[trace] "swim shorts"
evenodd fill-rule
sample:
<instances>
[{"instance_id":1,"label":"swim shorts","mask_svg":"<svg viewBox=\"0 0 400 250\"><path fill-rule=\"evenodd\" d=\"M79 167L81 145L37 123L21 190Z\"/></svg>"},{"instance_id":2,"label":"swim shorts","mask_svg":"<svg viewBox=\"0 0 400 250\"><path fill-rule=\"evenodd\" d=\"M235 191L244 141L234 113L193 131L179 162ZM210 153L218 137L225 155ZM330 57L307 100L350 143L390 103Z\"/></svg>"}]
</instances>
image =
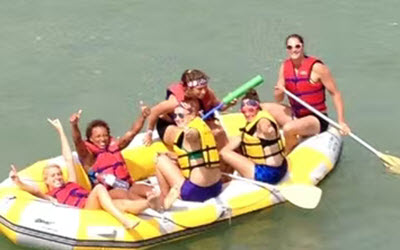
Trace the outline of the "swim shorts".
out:
<instances>
[{"instance_id":1,"label":"swim shorts","mask_svg":"<svg viewBox=\"0 0 400 250\"><path fill-rule=\"evenodd\" d=\"M255 180L272 184L275 184L279 182L285 175L287 171L287 162L285 159L280 166L276 167L271 166L264 164L257 164L256 163L254 173L255 171L254 178Z\"/></svg>"},{"instance_id":2,"label":"swim shorts","mask_svg":"<svg viewBox=\"0 0 400 250\"><path fill-rule=\"evenodd\" d=\"M189 201L203 202L211 198L213 198L217 196L221 193L222 189L222 182L220 181L208 187L202 187L195 184L190 181L191 180L186 179L181 188L181 192L180 197L181 195L182 200Z\"/></svg>"}]
</instances>

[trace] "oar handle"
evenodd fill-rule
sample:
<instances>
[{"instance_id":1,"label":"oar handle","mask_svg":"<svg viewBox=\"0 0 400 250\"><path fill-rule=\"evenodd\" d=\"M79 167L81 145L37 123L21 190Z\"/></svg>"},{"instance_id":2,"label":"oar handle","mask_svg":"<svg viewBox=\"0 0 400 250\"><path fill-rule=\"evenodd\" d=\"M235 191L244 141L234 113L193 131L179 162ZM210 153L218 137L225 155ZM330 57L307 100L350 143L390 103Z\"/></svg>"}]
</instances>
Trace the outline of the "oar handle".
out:
<instances>
[{"instance_id":1,"label":"oar handle","mask_svg":"<svg viewBox=\"0 0 400 250\"><path fill-rule=\"evenodd\" d=\"M202 117L203 120L206 120L211 117L214 113L214 112L218 111L223 107L224 103L222 101L220 104L212 109L204 115Z\"/></svg>"},{"instance_id":2,"label":"oar handle","mask_svg":"<svg viewBox=\"0 0 400 250\"><path fill-rule=\"evenodd\" d=\"M295 95L289 91L285 89L284 90L285 94L286 94L291 98L305 107L321 118L329 123L338 129L341 130L341 126L336 122L325 115ZM380 152L378 151L366 142L351 132L349 134L350 138L351 137L369 150L373 153L379 156Z\"/></svg>"}]
</instances>

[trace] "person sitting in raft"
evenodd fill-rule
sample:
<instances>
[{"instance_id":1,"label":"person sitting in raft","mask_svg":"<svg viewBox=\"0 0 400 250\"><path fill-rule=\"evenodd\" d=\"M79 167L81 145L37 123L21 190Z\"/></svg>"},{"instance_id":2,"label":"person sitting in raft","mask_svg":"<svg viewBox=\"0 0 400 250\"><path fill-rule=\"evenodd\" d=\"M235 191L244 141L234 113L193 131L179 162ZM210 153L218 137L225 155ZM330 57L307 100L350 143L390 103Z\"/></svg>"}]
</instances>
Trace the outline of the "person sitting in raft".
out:
<instances>
[{"instance_id":1,"label":"person sitting in raft","mask_svg":"<svg viewBox=\"0 0 400 250\"><path fill-rule=\"evenodd\" d=\"M242 133L241 136L232 137L227 145L221 150L220 155L222 159L240 173L243 177L273 184L278 183L285 175L287 171L287 162L283 153L284 150L277 123L270 114L260 109L260 103L256 90L251 90L243 97L241 105L241 111L245 117L247 122L245 127L241 129ZM241 154L235 152L240 146Z\"/></svg>"},{"instance_id":2,"label":"person sitting in raft","mask_svg":"<svg viewBox=\"0 0 400 250\"><path fill-rule=\"evenodd\" d=\"M279 69L278 78L275 88L274 95L276 103L266 103L261 105L263 109L267 110L272 114L283 129L286 145L286 153L288 153L298 144L300 137L305 137L312 136L327 130L329 124L324 120L289 97L290 106L281 104L285 95L284 90L285 88L323 114L327 115L327 108L325 95L326 89L331 96L337 113L342 135L347 135L351 131L345 120L344 111L344 105L341 93L338 89L334 79L328 67L319 59L305 54L303 37L297 34L291 34L286 39L285 44L288 56Z\"/></svg>"},{"instance_id":3,"label":"person sitting in raft","mask_svg":"<svg viewBox=\"0 0 400 250\"><path fill-rule=\"evenodd\" d=\"M142 128L145 120L150 114L150 109L141 103L142 115L134 122L131 128L120 139L115 139L110 136L110 129L107 123L102 120L94 120L89 123L86 129L86 142L82 138L78 124L81 114L81 110L71 115L70 120L74 144L80 160L86 172L89 176L92 184L102 183L108 188L112 198L123 198L136 199L142 197L146 197L146 193L152 190L152 187L144 184L135 184L128 170L122 155L120 151L129 145L129 144ZM116 177L118 183L123 183L122 188L117 186L110 186L106 180L106 175L111 175Z\"/></svg>"},{"instance_id":4,"label":"person sitting in raft","mask_svg":"<svg viewBox=\"0 0 400 250\"><path fill-rule=\"evenodd\" d=\"M174 120L181 130L175 134L174 147L174 154L160 154L156 160L156 176L160 185L161 195L161 202L166 210L170 207L174 200L180 196L182 200L202 202L211 198L218 196L222 191L221 172L219 166L219 155L216 146L216 142L210 128L207 125L198 115L199 109L198 101L194 99L186 99L174 110Z\"/></svg>"},{"instance_id":5,"label":"person sitting in raft","mask_svg":"<svg viewBox=\"0 0 400 250\"><path fill-rule=\"evenodd\" d=\"M190 70L185 70L181 77L181 81L177 83L174 83L167 88L166 100L161 102L153 107L150 114L149 119L146 136L144 138L145 145L150 145L152 142L152 134L155 126L161 140L171 149L174 143L174 135L176 131L175 121L172 117L175 108L186 98L194 98L199 101L204 114L220 103L213 90L208 86L209 78L204 72L196 69L188 69ZM227 137L221 126L213 119L208 119L207 123L211 128L217 142L217 146L221 148L228 142ZM223 107L222 110L225 110L236 103L233 101L232 103Z\"/></svg>"},{"instance_id":6,"label":"person sitting in raft","mask_svg":"<svg viewBox=\"0 0 400 250\"><path fill-rule=\"evenodd\" d=\"M11 164L10 178L18 187L40 198L84 209L89 209L94 210L103 209L116 218L127 229L131 229L139 224L139 220L134 220L124 215L123 212L128 212L133 214L137 214L149 207L156 208L158 196L155 192L148 193L147 199L134 200L112 200L106 188L101 184L96 185L91 192L88 191L79 185L77 182L72 155L69 144L59 119L49 121L57 131L60 137L63 157L66 163L68 175L68 181L65 183L60 166L54 164L48 165L43 169L43 178L48 190L47 194L42 192L38 188L22 182L17 173L15 166Z\"/></svg>"}]
</instances>

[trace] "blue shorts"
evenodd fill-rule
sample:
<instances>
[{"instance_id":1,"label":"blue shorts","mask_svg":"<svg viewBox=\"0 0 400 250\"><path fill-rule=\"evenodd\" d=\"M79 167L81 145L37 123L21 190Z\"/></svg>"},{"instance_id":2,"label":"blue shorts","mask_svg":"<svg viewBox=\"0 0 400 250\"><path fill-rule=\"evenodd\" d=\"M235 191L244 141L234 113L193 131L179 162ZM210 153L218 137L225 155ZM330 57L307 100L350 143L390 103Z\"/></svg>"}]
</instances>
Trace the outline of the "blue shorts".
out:
<instances>
[{"instance_id":1,"label":"blue shorts","mask_svg":"<svg viewBox=\"0 0 400 250\"><path fill-rule=\"evenodd\" d=\"M278 183L285 175L287 171L287 163L286 158L279 167L273 167L268 165L262 164L256 164L255 166L255 170L254 179L258 181L274 184Z\"/></svg>"},{"instance_id":2,"label":"blue shorts","mask_svg":"<svg viewBox=\"0 0 400 250\"><path fill-rule=\"evenodd\" d=\"M217 196L221 193L222 189L222 182L220 181L210 186L206 187L202 187L195 184L190 181L191 180L186 179L181 188L181 192L180 197L181 195L182 200L189 201L203 202L211 198L213 198Z\"/></svg>"}]
</instances>

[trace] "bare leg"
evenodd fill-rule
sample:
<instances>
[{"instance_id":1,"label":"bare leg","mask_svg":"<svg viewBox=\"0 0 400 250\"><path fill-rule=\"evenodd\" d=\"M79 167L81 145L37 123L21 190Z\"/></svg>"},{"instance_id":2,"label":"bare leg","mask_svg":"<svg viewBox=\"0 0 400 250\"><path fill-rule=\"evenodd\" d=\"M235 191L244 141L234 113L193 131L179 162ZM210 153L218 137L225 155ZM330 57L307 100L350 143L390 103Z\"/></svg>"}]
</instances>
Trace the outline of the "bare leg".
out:
<instances>
[{"instance_id":1,"label":"bare leg","mask_svg":"<svg viewBox=\"0 0 400 250\"><path fill-rule=\"evenodd\" d=\"M285 153L288 154L298 143L298 136L305 137L314 135L319 133L320 131L320 126L319 122L317 118L313 116L307 116L302 118L296 119L287 123L283 126L283 128L285 139Z\"/></svg>"},{"instance_id":2,"label":"bare leg","mask_svg":"<svg viewBox=\"0 0 400 250\"><path fill-rule=\"evenodd\" d=\"M127 212L133 214L138 214L144 210L149 207L148 201L145 199L130 200L126 199L115 199L117 200L113 200L113 204L121 211L123 212Z\"/></svg>"},{"instance_id":3,"label":"bare leg","mask_svg":"<svg viewBox=\"0 0 400 250\"><path fill-rule=\"evenodd\" d=\"M254 168L255 164L250 160L242 155L239 154L233 151L226 148L220 152L221 157L225 160L224 161L230 165L236 170L244 177L247 178L254 179Z\"/></svg>"},{"instance_id":4,"label":"bare leg","mask_svg":"<svg viewBox=\"0 0 400 250\"><path fill-rule=\"evenodd\" d=\"M268 111L275 119L280 127L283 127L286 123L291 121L293 120L292 116L293 116L291 109L289 106L283 105L276 103L261 103L260 105L262 109Z\"/></svg>"},{"instance_id":5,"label":"bare leg","mask_svg":"<svg viewBox=\"0 0 400 250\"><path fill-rule=\"evenodd\" d=\"M121 222L126 229L131 229L135 227L139 224L140 220L132 220L126 217L114 204L106 188L102 185L96 185L90 193L86 202L85 209L103 209L109 213L113 216L120 222Z\"/></svg>"},{"instance_id":6,"label":"bare leg","mask_svg":"<svg viewBox=\"0 0 400 250\"><path fill-rule=\"evenodd\" d=\"M163 203L169 192L170 187L172 186L178 188L180 191L180 189L183 184L185 180L179 168L168 156L164 155L160 155L157 159L156 168L157 168L156 175L158 179L160 186L162 203ZM165 208L165 203L164 206Z\"/></svg>"},{"instance_id":7,"label":"bare leg","mask_svg":"<svg viewBox=\"0 0 400 250\"><path fill-rule=\"evenodd\" d=\"M128 192L128 198L133 200L138 198L145 198L147 197L147 193L152 191L153 188L150 186L145 184L141 184L133 183Z\"/></svg>"}]
</instances>

